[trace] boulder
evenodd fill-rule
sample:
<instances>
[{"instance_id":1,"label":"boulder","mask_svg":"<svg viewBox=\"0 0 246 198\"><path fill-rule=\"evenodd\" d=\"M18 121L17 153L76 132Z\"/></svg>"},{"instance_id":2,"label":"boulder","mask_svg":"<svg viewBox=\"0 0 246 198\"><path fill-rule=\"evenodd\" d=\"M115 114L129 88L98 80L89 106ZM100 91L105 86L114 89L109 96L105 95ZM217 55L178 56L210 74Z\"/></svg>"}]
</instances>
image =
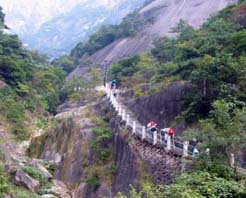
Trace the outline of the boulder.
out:
<instances>
[{"instance_id":1,"label":"boulder","mask_svg":"<svg viewBox=\"0 0 246 198\"><path fill-rule=\"evenodd\" d=\"M0 80L0 89L2 89L7 85L4 81Z\"/></svg>"},{"instance_id":2,"label":"boulder","mask_svg":"<svg viewBox=\"0 0 246 198\"><path fill-rule=\"evenodd\" d=\"M25 187L30 190L34 193L38 192L40 185L39 181L35 179L34 179L28 175L28 174L21 170L17 170L15 174L14 180L15 184L21 186Z\"/></svg>"},{"instance_id":3,"label":"boulder","mask_svg":"<svg viewBox=\"0 0 246 198\"><path fill-rule=\"evenodd\" d=\"M69 190L66 185L62 182L57 180L52 180L53 185L52 186L50 189L45 189L46 194L47 192L46 196L48 196L48 197L44 197L47 198L59 197L66 198L72 198L72 196ZM53 195L53 197L49 197L50 196Z\"/></svg>"},{"instance_id":4,"label":"boulder","mask_svg":"<svg viewBox=\"0 0 246 198\"><path fill-rule=\"evenodd\" d=\"M47 179L51 179L53 177L49 171L42 165L36 160L32 160L32 161L28 163L28 166L30 166L40 171Z\"/></svg>"},{"instance_id":5,"label":"boulder","mask_svg":"<svg viewBox=\"0 0 246 198\"><path fill-rule=\"evenodd\" d=\"M46 195L42 195L41 198L56 198L58 197L52 194L44 194Z\"/></svg>"},{"instance_id":6,"label":"boulder","mask_svg":"<svg viewBox=\"0 0 246 198\"><path fill-rule=\"evenodd\" d=\"M56 153L54 157L55 164L59 164L62 160L62 156L58 153Z\"/></svg>"}]
</instances>

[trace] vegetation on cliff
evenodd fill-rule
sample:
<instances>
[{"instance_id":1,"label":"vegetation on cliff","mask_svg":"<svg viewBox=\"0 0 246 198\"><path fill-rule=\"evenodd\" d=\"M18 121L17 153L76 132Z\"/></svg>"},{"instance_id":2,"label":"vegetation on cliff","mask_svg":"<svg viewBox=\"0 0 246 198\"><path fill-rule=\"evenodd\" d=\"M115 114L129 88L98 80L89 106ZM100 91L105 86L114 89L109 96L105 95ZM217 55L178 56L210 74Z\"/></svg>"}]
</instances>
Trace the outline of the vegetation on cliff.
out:
<instances>
[{"instance_id":1,"label":"vegetation on cliff","mask_svg":"<svg viewBox=\"0 0 246 198\"><path fill-rule=\"evenodd\" d=\"M111 78L115 78L121 82L124 86L133 87L135 91L144 84L157 84L165 86L171 82L178 80L188 82L193 86L186 99L185 109L182 116L187 123L193 123L205 118L205 121L201 121L205 136L209 136L210 143L221 146L231 145L233 144L237 146L242 145L245 139L243 135L245 132L244 123L245 119L246 91L246 35L245 10L246 6L245 1L238 4L233 5L223 10L217 15L213 17L199 29L195 30L194 28L182 21L172 30L179 35L177 38L162 38L155 42L155 48L149 53L147 53L123 60L114 65L111 70ZM206 142L209 140L204 137L201 138Z\"/></svg>"},{"instance_id":2,"label":"vegetation on cliff","mask_svg":"<svg viewBox=\"0 0 246 198\"><path fill-rule=\"evenodd\" d=\"M185 22L181 21L172 31L178 34L177 38L161 38L156 41L154 49L149 52L130 58L122 60L112 66L110 73L111 79L116 79L123 85L134 89L135 96L152 93L150 92L141 92L143 85L151 85L150 87L162 88L175 81L182 81L190 84L192 89L186 97L185 108L181 116L187 124L196 124L198 129L191 128L186 131L185 138L190 139L195 137L202 142L201 150L205 150L206 146L210 148L210 157L206 156L196 161L206 166L198 170L193 170L194 173L181 175L173 185L165 187L161 190L154 188L150 188L149 192L146 191L138 193L133 189L132 191L133 197L140 197L144 194L153 193L157 190L156 197L245 197L245 193L244 189L245 181L237 178L229 178L222 174L224 169L219 164L228 164L231 151L237 155L236 166L245 166L245 154L243 150L245 146L246 96L246 18L246 1L240 1L239 3L228 7L215 16L211 17L200 29L196 30ZM210 169L205 170L211 164L216 164L216 174Z\"/></svg>"},{"instance_id":3,"label":"vegetation on cliff","mask_svg":"<svg viewBox=\"0 0 246 198\"><path fill-rule=\"evenodd\" d=\"M78 43L74 49L73 48L70 55L78 64L78 60L84 56L88 55L92 55L92 54L108 45L118 39L128 37L134 36L146 23L137 12L133 12L125 17L119 25L106 25L102 26L99 30L92 35L87 42L83 43Z\"/></svg>"},{"instance_id":4,"label":"vegetation on cliff","mask_svg":"<svg viewBox=\"0 0 246 198\"><path fill-rule=\"evenodd\" d=\"M58 104L60 103L60 97L59 93L64 81L66 74L60 67L50 66L45 56L40 55L36 52L31 52L24 48L21 42L16 35L5 34L3 29L7 27L4 24L4 15L1 11L0 14L0 80L3 85L0 90L0 95L1 99L0 106L0 115L2 122L6 121L12 129L12 131L16 137L20 140L27 138L29 135L27 127L27 121L29 122L30 115L40 117L46 112L54 113Z\"/></svg>"}]
</instances>

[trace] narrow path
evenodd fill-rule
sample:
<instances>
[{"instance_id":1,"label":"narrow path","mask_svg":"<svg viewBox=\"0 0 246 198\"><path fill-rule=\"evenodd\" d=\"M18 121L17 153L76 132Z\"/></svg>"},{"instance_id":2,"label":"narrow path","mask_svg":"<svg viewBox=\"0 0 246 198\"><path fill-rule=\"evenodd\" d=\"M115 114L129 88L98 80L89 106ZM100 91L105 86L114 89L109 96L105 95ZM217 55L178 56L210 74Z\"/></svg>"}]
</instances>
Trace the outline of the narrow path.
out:
<instances>
[{"instance_id":1,"label":"narrow path","mask_svg":"<svg viewBox=\"0 0 246 198\"><path fill-rule=\"evenodd\" d=\"M164 141L164 135L156 132L153 133L147 130L146 131L146 126L141 125L141 124L136 118L136 117L133 112L124 105L121 102L118 97L118 93L116 97L114 95L108 84L106 84L106 86L105 90L110 100L110 101L118 115L122 117L122 120L126 122L126 126L131 128L132 130L133 135L135 135L139 137L144 141L148 142L149 144L157 146L162 148L168 151L171 151L177 154L182 156L187 157L193 156L193 153L194 147L190 146L188 142L187 141L183 142L179 141L176 137L172 142L170 136L167 137L167 141Z\"/></svg>"}]
</instances>

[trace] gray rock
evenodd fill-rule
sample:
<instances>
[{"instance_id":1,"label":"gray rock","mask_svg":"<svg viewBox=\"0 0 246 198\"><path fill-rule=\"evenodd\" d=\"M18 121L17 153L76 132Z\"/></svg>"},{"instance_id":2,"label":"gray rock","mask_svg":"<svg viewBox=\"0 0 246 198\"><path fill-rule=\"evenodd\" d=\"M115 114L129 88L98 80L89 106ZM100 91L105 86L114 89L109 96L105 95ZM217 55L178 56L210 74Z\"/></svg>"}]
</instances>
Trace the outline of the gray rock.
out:
<instances>
[{"instance_id":1,"label":"gray rock","mask_svg":"<svg viewBox=\"0 0 246 198\"><path fill-rule=\"evenodd\" d=\"M58 197L52 194L46 194L41 196L43 198L58 198Z\"/></svg>"},{"instance_id":2,"label":"gray rock","mask_svg":"<svg viewBox=\"0 0 246 198\"><path fill-rule=\"evenodd\" d=\"M21 170L17 170L15 174L14 181L16 185L22 186L27 188L33 192L34 193L38 192L40 185L39 181L36 180L29 176L28 174Z\"/></svg>"},{"instance_id":3,"label":"gray rock","mask_svg":"<svg viewBox=\"0 0 246 198\"><path fill-rule=\"evenodd\" d=\"M62 158L62 156L58 153L56 153L54 157L55 164L59 164L61 162Z\"/></svg>"},{"instance_id":4,"label":"gray rock","mask_svg":"<svg viewBox=\"0 0 246 198\"><path fill-rule=\"evenodd\" d=\"M5 166L5 170L8 174L13 175L15 174L18 168L18 167L14 165L10 165L6 164Z\"/></svg>"},{"instance_id":5,"label":"gray rock","mask_svg":"<svg viewBox=\"0 0 246 198\"><path fill-rule=\"evenodd\" d=\"M28 165L40 171L47 179L51 179L53 177L49 171L42 165L36 160L32 160L32 161L28 163Z\"/></svg>"},{"instance_id":6,"label":"gray rock","mask_svg":"<svg viewBox=\"0 0 246 198\"><path fill-rule=\"evenodd\" d=\"M131 57L153 48L153 41L161 37L173 37L176 35L170 30L178 24L181 19L187 22L195 28L199 27L212 15L216 14L218 11L231 4L237 2L237 0L217 0L215 4L213 0L154 0L138 12L138 13L144 21L149 21L148 25L146 25L137 33L135 37L128 37L119 39L108 45L102 49L98 51L88 58L82 57L84 63L86 61L91 62L96 65L102 65L102 63L106 61L111 64L128 57ZM84 67L87 64L80 63L84 66L82 67L77 67L71 74L70 72L69 78L71 79L75 76L85 76L86 72Z\"/></svg>"},{"instance_id":7,"label":"gray rock","mask_svg":"<svg viewBox=\"0 0 246 198\"><path fill-rule=\"evenodd\" d=\"M64 198L72 198L72 197L69 190L68 189L66 185L62 182L57 180L53 180L52 182L53 184L51 188L45 190L48 194L45 195L48 196L44 198L47 198L59 197ZM53 197L51 196L52 194L53 196Z\"/></svg>"}]
</instances>

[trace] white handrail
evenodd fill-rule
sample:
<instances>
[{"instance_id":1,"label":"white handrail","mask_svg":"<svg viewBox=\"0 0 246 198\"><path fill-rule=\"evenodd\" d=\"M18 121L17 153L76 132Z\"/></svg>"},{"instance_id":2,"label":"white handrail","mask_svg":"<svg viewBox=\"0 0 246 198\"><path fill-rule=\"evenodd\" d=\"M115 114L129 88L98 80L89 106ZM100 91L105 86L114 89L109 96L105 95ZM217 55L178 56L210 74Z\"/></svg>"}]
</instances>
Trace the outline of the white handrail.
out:
<instances>
[{"instance_id":1,"label":"white handrail","mask_svg":"<svg viewBox=\"0 0 246 198\"><path fill-rule=\"evenodd\" d=\"M173 148L176 150L182 151L183 156L185 157L189 156L193 156L193 152L194 148L190 146L188 141L182 142L173 137L172 139L168 134L166 141L165 138L162 134L158 134L156 130L154 133L150 133L150 131L147 131L145 126L140 126L138 121L131 117L130 114L132 114L124 105L119 102L118 98L118 94L115 96L109 87L108 82L106 85L105 91L112 105L116 111L119 116L121 116L123 121L126 121L126 126L128 126L132 128L132 133L137 135L141 137L142 141L147 141L152 144L155 145L159 143L161 144L159 145L164 145L167 151L171 150ZM192 150L191 152L189 149L190 147Z\"/></svg>"}]
</instances>

